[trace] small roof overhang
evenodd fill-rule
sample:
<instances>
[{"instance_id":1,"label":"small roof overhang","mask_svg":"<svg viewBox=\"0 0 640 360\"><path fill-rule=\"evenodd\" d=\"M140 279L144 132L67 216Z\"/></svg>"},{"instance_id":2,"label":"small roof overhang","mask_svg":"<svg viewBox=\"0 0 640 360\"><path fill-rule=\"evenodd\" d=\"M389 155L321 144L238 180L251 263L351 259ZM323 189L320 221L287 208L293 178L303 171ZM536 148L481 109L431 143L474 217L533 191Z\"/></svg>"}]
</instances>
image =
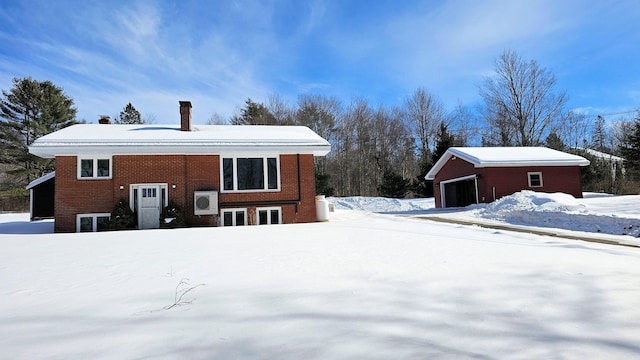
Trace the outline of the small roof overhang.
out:
<instances>
[{"instance_id":1,"label":"small roof overhang","mask_svg":"<svg viewBox=\"0 0 640 360\"><path fill-rule=\"evenodd\" d=\"M26 190L29 190L47 181L55 178L55 171L52 172L47 174L39 178L32 181L26 186Z\"/></svg>"}]
</instances>

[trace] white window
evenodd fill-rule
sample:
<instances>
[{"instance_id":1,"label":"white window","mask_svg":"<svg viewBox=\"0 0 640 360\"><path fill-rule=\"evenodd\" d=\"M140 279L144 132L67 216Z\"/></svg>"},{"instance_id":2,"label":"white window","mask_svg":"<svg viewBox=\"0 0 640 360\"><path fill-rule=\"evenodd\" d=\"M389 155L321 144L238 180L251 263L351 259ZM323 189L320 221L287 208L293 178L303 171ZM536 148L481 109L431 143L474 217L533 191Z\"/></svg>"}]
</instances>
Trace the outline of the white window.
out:
<instances>
[{"instance_id":1,"label":"white window","mask_svg":"<svg viewBox=\"0 0 640 360\"><path fill-rule=\"evenodd\" d=\"M244 208L240 209L222 209L221 212L222 222L221 226L242 226L247 225L247 209Z\"/></svg>"},{"instance_id":2,"label":"white window","mask_svg":"<svg viewBox=\"0 0 640 360\"><path fill-rule=\"evenodd\" d=\"M542 173L543 172L528 172L528 183L529 187L541 187L543 186Z\"/></svg>"},{"instance_id":3,"label":"white window","mask_svg":"<svg viewBox=\"0 0 640 360\"><path fill-rule=\"evenodd\" d=\"M223 157L221 169L221 188L223 192L276 191L280 191L280 175L279 158L275 156L273 157Z\"/></svg>"},{"instance_id":4,"label":"white window","mask_svg":"<svg viewBox=\"0 0 640 360\"><path fill-rule=\"evenodd\" d=\"M281 217L281 207L270 207L268 208L257 208L257 216L258 214L257 223L258 225L262 225L279 224L282 222Z\"/></svg>"},{"instance_id":5,"label":"white window","mask_svg":"<svg viewBox=\"0 0 640 360\"><path fill-rule=\"evenodd\" d=\"M81 214L77 215L77 232L93 232L102 231L106 230L106 225L110 218L110 213L97 213L95 214Z\"/></svg>"},{"instance_id":6,"label":"white window","mask_svg":"<svg viewBox=\"0 0 640 360\"><path fill-rule=\"evenodd\" d=\"M77 174L78 179L110 179L112 176L112 164L111 157L78 157L78 161Z\"/></svg>"}]
</instances>

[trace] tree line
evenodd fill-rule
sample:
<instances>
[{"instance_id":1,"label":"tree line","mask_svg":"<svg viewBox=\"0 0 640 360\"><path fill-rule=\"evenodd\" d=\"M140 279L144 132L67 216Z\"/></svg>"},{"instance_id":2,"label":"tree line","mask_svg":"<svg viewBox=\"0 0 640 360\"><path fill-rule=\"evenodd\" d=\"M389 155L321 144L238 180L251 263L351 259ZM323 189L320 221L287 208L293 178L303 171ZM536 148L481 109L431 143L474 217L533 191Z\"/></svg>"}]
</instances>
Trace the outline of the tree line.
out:
<instances>
[{"instance_id":1,"label":"tree line","mask_svg":"<svg viewBox=\"0 0 640 360\"><path fill-rule=\"evenodd\" d=\"M590 159L592 164L583 171L583 186L586 191L603 191L617 193L638 193L640 185L640 116L608 123L601 117L594 120L567 109L568 94L557 88L557 80L553 74L533 60L526 60L513 51L505 51L495 60L494 73L477 86L482 104L473 108L458 105L453 109L446 109L441 100L425 87L416 88L398 106L374 106L361 97L345 102L333 96L316 94L302 94L291 104L278 95L272 95L263 103L247 99L240 110L227 120L214 113L207 123L242 125L301 125L309 127L332 144L332 151L327 157L316 159L317 193L339 196L432 196L432 187L423 177L450 146L545 146L582 155ZM75 123L76 109L72 99L50 81L39 82L30 78L14 79L12 90L2 92L0 104L0 190L19 187L53 169L53 161L40 159L29 154L27 148L37 137ZM152 115L144 120L132 104L128 103L114 119L115 123L135 124L153 122ZM624 167L613 167L610 160L586 152L587 148L625 158Z\"/></svg>"}]
</instances>

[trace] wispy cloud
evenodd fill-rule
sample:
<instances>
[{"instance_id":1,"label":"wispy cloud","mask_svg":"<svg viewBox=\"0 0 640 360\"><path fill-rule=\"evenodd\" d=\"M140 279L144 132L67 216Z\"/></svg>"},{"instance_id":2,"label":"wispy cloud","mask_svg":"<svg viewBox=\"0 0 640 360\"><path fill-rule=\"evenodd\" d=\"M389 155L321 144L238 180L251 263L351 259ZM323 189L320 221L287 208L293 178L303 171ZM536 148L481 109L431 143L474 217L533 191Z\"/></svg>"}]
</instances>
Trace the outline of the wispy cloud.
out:
<instances>
[{"instance_id":1,"label":"wispy cloud","mask_svg":"<svg viewBox=\"0 0 640 360\"><path fill-rule=\"evenodd\" d=\"M400 101L417 87L427 87L451 106L478 101L477 83L493 72L494 59L505 49L512 49L552 70L568 90L576 108L609 107L604 102L623 102L622 107L638 104L640 84L629 75L637 72L640 55L633 45L640 40L637 24L640 8L634 0L608 4L592 1L541 1L473 0L378 2L315 0L309 2L264 0L233 2L173 2L162 0L115 1L107 3L38 2L34 3L9 2L0 9L0 80L6 89L12 77L32 76L53 81L64 88L76 100L80 116L92 121L99 113L118 113L129 100L143 113L153 113L159 121L173 117L178 100L193 100L195 121L204 122L214 111L228 117L249 97L260 102L275 92L293 100L301 93L314 92L337 96L348 102L349 97L366 97L374 103L390 104Z\"/></svg>"}]
</instances>

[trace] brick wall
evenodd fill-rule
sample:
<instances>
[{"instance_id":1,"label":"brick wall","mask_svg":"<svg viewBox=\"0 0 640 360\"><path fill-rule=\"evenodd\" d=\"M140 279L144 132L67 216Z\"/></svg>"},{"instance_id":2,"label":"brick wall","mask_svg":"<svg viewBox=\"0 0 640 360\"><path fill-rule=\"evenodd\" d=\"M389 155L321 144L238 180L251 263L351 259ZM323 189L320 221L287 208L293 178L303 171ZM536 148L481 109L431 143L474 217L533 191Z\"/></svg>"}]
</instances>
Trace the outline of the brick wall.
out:
<instances>
[{"instance_id":1,"label":"brick wall","mask_svg":"<svg viewBox=\"0 0 640 360\"><path fill-rule=\"evenodd\" d=\"M75 156L56 157L55 232L74 232L76 228L76 215L83 213L110 213L118 200L123 199L130 203L129 190L131 184L158 183L166 183L169 201L174 201L186 211L188 224L198 226L209 226L217 224L217 216L193 216L193 191L220 189L220 158L216 155L129 155L112 157L112 179L104 180L77 180L77 161ZM315 186L313 154L280 155L281 192L219 194L219 200L222 204L227 203L268 202L273 204L264 206L282 206L282 223L311 222L316 220L315 205ZM246 208L255 210L256 205L246 204Z\"/></svg>"}]
</instances>

